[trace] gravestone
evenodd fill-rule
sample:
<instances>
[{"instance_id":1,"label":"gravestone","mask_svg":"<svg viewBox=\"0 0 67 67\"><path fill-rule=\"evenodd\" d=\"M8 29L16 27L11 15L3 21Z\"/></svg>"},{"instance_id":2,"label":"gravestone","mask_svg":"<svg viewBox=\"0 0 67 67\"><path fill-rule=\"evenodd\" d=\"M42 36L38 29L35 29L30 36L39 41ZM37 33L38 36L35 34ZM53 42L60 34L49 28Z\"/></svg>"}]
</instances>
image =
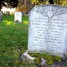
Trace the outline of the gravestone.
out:
<instances>
[{"instance_id":1,"label":"gravestone","mask_svg":"<svg viewBox=\"0 0 67 67\"><path fill-rule=\"evenodd\" d=\"M39 5L35 6L31 11L29 15L29 23L30 21L29 26L29 30L28 45L28 50L31 52L45 53L45 52L50 54L53 55L64 56L66 54L67 56L67 7L62 7L57 5L53 5L49 4L50 5L40 5L42 6Z\"/></svg>"},{"instance_id":2,"label":"gravestone","mask_svg":"<svg viewBox=\"0 0 67 67\"><path fill-rule=\"evenodd\" d=\"M2 19L3 14L0 10L0 21L1 23Z\"/></svg>"},{"instance_id":3,"label":"gravestone","mask_svg":"<svg viewBox=\"0 0 67 67\"><path fill-rule=\"evenodd\" d=\"M15 12L14 19L15 22L20 22L21 24L22 20L22 12Z\"/></svg>"}]
</instances>

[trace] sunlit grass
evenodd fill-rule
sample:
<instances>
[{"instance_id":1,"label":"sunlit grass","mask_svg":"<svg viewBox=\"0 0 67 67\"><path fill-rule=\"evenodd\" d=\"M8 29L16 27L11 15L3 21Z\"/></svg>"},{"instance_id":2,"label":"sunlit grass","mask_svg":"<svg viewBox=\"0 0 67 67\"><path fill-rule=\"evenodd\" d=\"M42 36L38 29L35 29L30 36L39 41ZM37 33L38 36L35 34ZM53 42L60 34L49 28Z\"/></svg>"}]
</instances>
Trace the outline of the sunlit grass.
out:
<instances>
[{"instance_id":1,"label":"sunlit grass","mask_svg":"<svg viewBox=\"0 0 67 67\"><path fill-rule=\"evenodd\" d=\"M29 22L27 21L23 21L23 23L28 25Z\"/></svg>"},{"instance_id":2,"label":"sunlit grass","mask_svg":"<svg viewBox=\"0 0 67 67\"><path fill-rule=\"evenodd\" d=\"M13 15L7 16L9 15L5 15L3 16L3 20L4 21L0 22L0 65L3 67L14 67L15 66L16 67L17 63L16 62L20 63L18 61L19 56L24 52L24 50L28 49L27 48L28 36L28 17L25 17L24 15L22 22L23 23L15 23L14 20L14 16ZM20 64L17 66L20 67ZM24 21L26 22L23 22Z\"/></svg>"},{"instance_id":3,"label":"sunlit grass","mask_svg":"<svg viewBox=\"0 0 67 67\"><path fill-rule=\"evenodd\" d=\"M5 23L7 24L5 25L12 25L13 24L14 26L15 23L11 21L5 20L2 21Z\"/></svg>"}]
</instances>

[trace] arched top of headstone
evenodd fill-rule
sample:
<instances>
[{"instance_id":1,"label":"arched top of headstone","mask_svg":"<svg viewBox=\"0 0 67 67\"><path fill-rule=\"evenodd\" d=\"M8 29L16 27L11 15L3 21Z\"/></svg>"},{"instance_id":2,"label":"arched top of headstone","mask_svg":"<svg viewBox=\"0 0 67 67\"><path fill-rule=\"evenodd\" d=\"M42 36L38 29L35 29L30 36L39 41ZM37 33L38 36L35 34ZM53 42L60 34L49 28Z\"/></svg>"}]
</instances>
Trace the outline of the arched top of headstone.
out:
<instances>
[{"instance_id":1,"label":"arched top of headstone","mask_svg":"<svg viewBox=\"0 0 67 67\"><path fill-rule=\"evenodd\" d=\"M37 5L31 10L30 14L34 12L39 13L43 15L45 14L49 17L51 17L57 15L63 14L67 14L67 7L65 7L58 5L49 4L47 5ZM50 14L53 10L53 14L52 15Z\"/></svg>"}]
</instances>

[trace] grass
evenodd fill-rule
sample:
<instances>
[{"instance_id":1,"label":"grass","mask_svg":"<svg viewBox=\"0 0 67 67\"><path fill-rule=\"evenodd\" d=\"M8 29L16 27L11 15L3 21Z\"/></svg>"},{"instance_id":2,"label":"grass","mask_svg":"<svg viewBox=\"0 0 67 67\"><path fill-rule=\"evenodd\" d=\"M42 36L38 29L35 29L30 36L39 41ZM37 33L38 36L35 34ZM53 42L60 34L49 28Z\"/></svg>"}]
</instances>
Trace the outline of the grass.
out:
<instances>
[{"instance_id":1,"label":"grass","mask_svg":"<svg viewBox=\"0 0 67 67\"><path fill-rule=\"evenodd\" d=\"M20 60L20 56L26 49L27 51L28 37L28 16L23 16L22 21L22 23L17 22L19 23L14 22L14 16L12 15L3 15L3 19L1 23L0 21L0 66L5 67L38 67L33 63L34 64L27 63L22 60ZM52 63L53 65L54 61L56 61L60 62L61 60L61 58L57 56L54 56L54 57L50 55L46 54L32 53L34 54L29 54L32 56L37 58L33 61L37 64L40 64L41 63L41 59L39 58L43 58L47 60L47 64L51 65Z\"/></svg>"},{"instance_id":2,"label":"grass","mask_svg":"<svg viewBox=\"0 0 67 67\"><path fill-rule=\"evenodd\" d=\"M22 62L19 60L19 57L24 51L25 50L27 49L27 45L28 35L28 24L29 23L25 24L24 25L23 21L27 21L28 22L28 16L27 18L27 16L23 16L23 18L21 19L23 19L22 23L14 23L14 16L13 15L7 16L8 15L3 15L3 20L4 21L0 22L0 66L5 67L17 67L18 64L18 67L20 67Z\"/></svg>"}]
</instances>

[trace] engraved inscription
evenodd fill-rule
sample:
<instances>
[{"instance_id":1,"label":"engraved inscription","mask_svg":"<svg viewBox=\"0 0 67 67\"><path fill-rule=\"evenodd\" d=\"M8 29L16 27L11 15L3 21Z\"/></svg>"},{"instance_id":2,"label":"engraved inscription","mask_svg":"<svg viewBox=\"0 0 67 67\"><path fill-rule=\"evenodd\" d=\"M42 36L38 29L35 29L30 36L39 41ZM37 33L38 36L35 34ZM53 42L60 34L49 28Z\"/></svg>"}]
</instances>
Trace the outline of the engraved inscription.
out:
<instances>
[{"instance_id":1,"label":"engraved inscription","mask_svg":"<svg viewBox=\"0 0 67 67\"><path fill-rule=\"evenodd\" d=\"M28 48L28 49L32 51L32 50L38 52L39 51L40 52L41 51L46 52L44 51L54 54L58 55L56 54L60 55L64 53L65 51L65 45L66 47L65 40L66 38L65 37L67 36L66 32L67 34L66 29L67 31L67 15L64 11L64 13L61 13L61 11L63 7L62 8L58 6L58 7L50 5L49 6L42 6L44 7L40 6L40 9L42 10L39 11L39 7L35 7L38 8L38 10L36 10L36 15L33 14L35 14L34 10L31 14L33 16L30 16L30 22L29 33ZM44 8L46 9L44 11L43 8ZM46 10L47 7L49 8L47 9ZM57 8L56 9L56 10L53 9ZM33 17L34 16L36 17Z\"/></svg>"}]
</instances>

